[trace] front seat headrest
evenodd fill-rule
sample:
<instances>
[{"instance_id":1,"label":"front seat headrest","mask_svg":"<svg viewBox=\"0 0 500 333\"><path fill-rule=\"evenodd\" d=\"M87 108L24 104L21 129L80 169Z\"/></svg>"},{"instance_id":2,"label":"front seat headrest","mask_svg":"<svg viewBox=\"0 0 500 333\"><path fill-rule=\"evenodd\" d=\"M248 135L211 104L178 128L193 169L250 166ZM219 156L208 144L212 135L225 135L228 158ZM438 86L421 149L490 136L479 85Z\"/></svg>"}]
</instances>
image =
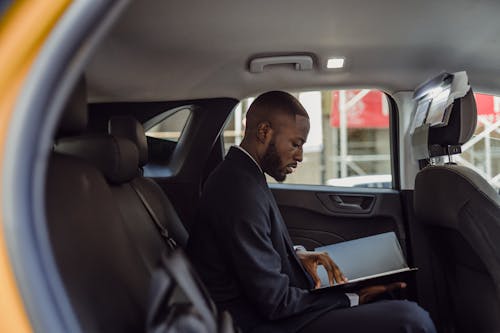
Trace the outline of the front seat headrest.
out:
<instances>
[{"instance_id":1,"label":"front seat headrest","mask_svg":"<svg viewBox=\"0 0 500 333\"><path fill-rule=\"evenodd\" d=\"M477 125L477 111L476 104L472 89L470 89L465 96L454 100L453 104L449 106L451 108L450 117L447 125L442 127L433 127L429 128L428 144L431 150L433 145L446 146L462 145L470 139L474 133Z\"/></svg>"},{"instance_id":2,"label":"front seat headrest","mask_svg":"<svg viewBox=\"0 0 500 333\"><path fill-rule=\"evenodd\" d=\"M413 98L416 103L416 108L414 113L410 132L414 157L421 165L425 165L429 158L461 153L461 146L471 138L477 125L477 110L474 96L466 71L451 73L444 72L420 85L415 90Z\"/></svg>"},{"instance_id":3,"label":"front seat headrest","mask_svg":"<svg viewBox=\"0 0 500 333\"><path fill-rule=\"evenodd\" d=\"M148 163L148 150L147 141L143 125L137 121L134 117L126 115L127 116L115 116L111 117L108 123L108 133L114 136L118 137L122 137L127 139L131 141L136 145L139 152L139 166L141 167Z\"/></svg>"}]
</instances>

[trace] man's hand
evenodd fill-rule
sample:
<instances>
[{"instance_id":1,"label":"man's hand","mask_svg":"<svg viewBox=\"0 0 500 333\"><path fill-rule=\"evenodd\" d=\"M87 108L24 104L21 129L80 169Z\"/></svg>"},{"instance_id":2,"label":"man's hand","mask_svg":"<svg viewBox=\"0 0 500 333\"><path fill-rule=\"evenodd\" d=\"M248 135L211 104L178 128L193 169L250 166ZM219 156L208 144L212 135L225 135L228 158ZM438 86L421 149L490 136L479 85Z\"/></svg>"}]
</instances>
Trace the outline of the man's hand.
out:
<instances>
[{"instance_id":1,"label":"man's hand","mask_svg":"<svg viewBox=\"0 0 500 333\"><path fill-rule=\"evenodd\" d=\"M377 296L383 293L388 292L394 291L394 290L406 288L406 283L402 282L398 282L385 285L379 285L371 286L360 289L357 293L359 296L359 304L364 304L369 302L373 300Z\"/></svg>"},{"instance_id":2,"label":"man's hand","mask_svg":"<svg viewBox=\"0 0 500 333\"><path fill-rule=\"evenodd\" d=\"M318 265L323 265L328 274L329 282L330 286L333 286L335 282L339 283L343 283L348 281L343 274L339 268L330 257L327 252L321 252L303 251L301 250L296 252L297 256L301 261L306 270L312 277L314 281L315 285L315 290L321 286L321 281L317 273Z\"/></svg>"}]
</instances>

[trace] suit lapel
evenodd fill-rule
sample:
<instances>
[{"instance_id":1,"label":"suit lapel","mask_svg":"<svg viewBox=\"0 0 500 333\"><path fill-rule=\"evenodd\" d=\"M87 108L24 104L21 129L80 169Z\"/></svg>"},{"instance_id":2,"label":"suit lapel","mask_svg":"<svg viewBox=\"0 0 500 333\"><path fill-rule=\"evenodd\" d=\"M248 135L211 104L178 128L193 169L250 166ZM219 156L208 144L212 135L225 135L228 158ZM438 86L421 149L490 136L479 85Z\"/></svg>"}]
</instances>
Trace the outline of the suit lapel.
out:
<instances>
[{"instance_id":1,"label":"suit lapel","mask_svg":"<svg viewBox=\"0 0 500 333\"><path fill-rule=\"evenodd\" d=\"M296 254L293 248L293 244L275 199L268 185L264 175L254 161L248 156L237 148L231 147L226 157L226 160L230 160L235 163L241 168L252 174L259 185L263 187L268 196L269 201L276 217L281 230L281 234L285 243L289 256L302 271L311 288L315 285L310 275L307 273Z\"/></svg>"},{"instance_id":2,"label":"suit lapel","mask_svg":"<svg viewBox=\"0 0 500 333\"><path fill-rule=\"evenodd\" d=\"M274 196L268 186L266 184L268 195L276 217L279 221L279 224L281 228L281 233L287 247L287 251L289 252L289 257L291 257L300 268L309 283L311 288L314 286L314 282L309 274L305 269L297 256L295 251L293 247L293 243L291 239L288 231L280 212L276 202Z\"/></svg>"}]
</instances>

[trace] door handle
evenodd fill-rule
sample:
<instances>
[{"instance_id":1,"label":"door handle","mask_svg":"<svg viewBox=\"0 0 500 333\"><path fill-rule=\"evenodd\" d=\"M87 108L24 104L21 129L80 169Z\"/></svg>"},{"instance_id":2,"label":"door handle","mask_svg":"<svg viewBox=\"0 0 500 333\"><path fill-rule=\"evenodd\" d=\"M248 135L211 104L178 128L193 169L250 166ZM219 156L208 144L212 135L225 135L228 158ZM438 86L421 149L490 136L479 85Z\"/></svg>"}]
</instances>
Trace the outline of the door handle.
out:
<instances>
[{"instance_id":1,"label":"door handle","mask_svg":"<svg viewBox=\"0 0 500 333\"><path fill-rule=\"evenodd\" d=\"M360 210L364 209L361 207L361 202L357 203L345 203L340 195L334 195L330 197L335 201L335 202L338 206L343 208L356 210Z\"/></svg>"},{"instance_id":2,"label":"door handle","mask_svg":"<svg viewBox=\"0 0 500 333\"><path fill-rule=\"evenodd\" d=\"M370 213L374 205L375 201L375 195L369 194L355 194L347 193L343 194L323 193L317 193L316 195L324 206L329 210L336 213L346 213L363 214Z\"/></svg>"}]
</instances>

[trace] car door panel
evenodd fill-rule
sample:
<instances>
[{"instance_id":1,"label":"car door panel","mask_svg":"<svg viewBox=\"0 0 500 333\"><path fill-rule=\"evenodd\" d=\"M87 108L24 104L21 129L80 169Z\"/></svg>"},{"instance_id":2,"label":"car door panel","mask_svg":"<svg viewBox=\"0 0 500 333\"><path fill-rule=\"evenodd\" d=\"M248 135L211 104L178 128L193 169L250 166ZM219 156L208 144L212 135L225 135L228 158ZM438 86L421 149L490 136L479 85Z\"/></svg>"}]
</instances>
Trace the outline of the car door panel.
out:
<instances>
[{"instance_id":1,"label":"car door panel","mask_svg":"<svg viewBox=\"0 0 500 333\"><path fill-rule=\"evenodd\" d=\"M355 189L325 186L287 185L274 184L270 186L272 190L294 243L302 245L311 250L316 247L391 231L395 231L406 254L406 236L399 192L395 190L381 189Z\"/></svg>"}]
</instances>

